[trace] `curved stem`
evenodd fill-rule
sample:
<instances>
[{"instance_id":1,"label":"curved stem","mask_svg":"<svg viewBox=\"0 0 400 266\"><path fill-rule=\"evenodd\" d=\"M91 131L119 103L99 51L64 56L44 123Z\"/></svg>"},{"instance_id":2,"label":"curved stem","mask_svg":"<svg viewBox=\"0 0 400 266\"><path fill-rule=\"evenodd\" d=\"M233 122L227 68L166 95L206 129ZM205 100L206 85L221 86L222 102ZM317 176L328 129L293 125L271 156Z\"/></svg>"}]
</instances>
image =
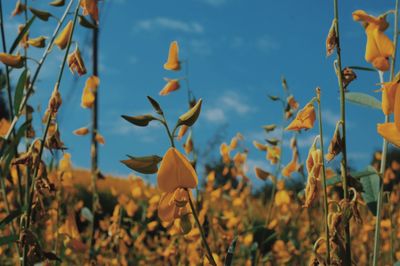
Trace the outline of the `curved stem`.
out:
<instances>
[{"instance_id":1,"label":"curved stem","mask_svg":"<svg viewBox=\"0 0 400 266\"><path fill-rule=\"evenodd\" d=\"M37 159L36 159L33 171L32 181L30 186L29 195L29 199L27 203L27 209L25 214L26 218L25 227L24 229L27 230L30 228L31 220L32 204L35 191L34 192L35 184L36 180L38 176L39 168L44 148L44 144L47 137L48 131L52 120L52 116L50 114L47 119L46 126L43 133L41 140L40 147ZM80 5L79 5L81 0L79 0L75 11L72 28L71 34L65 52L61 67L56 84L56 89L58 90L64 71L65 66L70 48L73 35L75 28L78 13ZM28 263L27 258L27 254L28 253L24 252L23 265L27 265ZM74 0L71 0L71 5ZM26 249L26 247L23 248Z\"/></svg>"},{"instance_id":2,"label":"curved stem","mask_svg":"<svg viewBox=\"0 0 400 266\"><path fill-rule=\"evenodd\" d=\"M205 247L208 255L207 256L211 264L215 266L217 265L212 255L211 249L210 248L206 240L206 237L203 229L200 222L196 211L193 203L191 197L190 193L188 189L186 189L186 191L188 195L189 202L191 210L197 225L199 229L202 240Z\"/></svg>"},{"instance_id":3,"label":"curved stem","mask_svg":"<svg viewBox=\"0 0 400 266\"><path fill-rule=\"evenodd\" d=\"M344 196L344 200L347 201L349 196L347 180L347 160L346 137L346 131L345 108L345 89L343 85L342 69L341 58L340 35L339 26L338 0L334 0L334 22L337 39L336 40L337 46L336 50L337 54L337 65L338 69L336 74L338 78L338 83L340 90L340 113L341 121L344 121L341 125L342 135L342 151L341 170L342 184ZM345 243L346 251L344 261L344 265L351 265L351 245L350 226L350 222L344 227L345 235Z\"/></svg>"},{"instance_id":4,"label":"curved stem","mask_svg":"<svg viewBox=\"0 0 400 266\"><path fill-rule=\"evenodd\" d=\"M324 213L325 233L325 237L327 244L327 252L326 257L327 265L330 265L330 251L329 238L330 240L329 234L328 217L329 213L328 204L327 187L326 182L326 171L325 167L324 150L323 133L322 120L321 103L320 96L320 88L317 88L316 94L317 92L318 113L319 127L320 143L320 147L322 155L322 174L324 201Z\"/></svg>"}]
</instances>

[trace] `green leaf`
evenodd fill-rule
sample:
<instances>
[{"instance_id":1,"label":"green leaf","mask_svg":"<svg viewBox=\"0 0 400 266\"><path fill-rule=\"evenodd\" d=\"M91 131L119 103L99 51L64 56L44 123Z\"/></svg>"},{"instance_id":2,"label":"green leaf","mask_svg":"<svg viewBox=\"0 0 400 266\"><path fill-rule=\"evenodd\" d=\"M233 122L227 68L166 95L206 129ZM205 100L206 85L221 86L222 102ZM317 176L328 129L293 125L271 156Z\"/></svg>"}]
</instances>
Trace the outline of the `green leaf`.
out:
<instances>
[{"instance_id":1,"label":"green leaf","mask_svg":"<svg viewBox=\"0 0 400 266\"><path fill-rule=\"evenodd\" d=\"M361 194L366 203L369 209L375 217L377 209L377 202L379 194L380 188L380 178L378 174L373 167L369 166L368 167L368 171L369 169L373 173L361 179L361 182L363 186L365 192Z\"/></svg>"},{"instance_id":2,"label":"green leaf","mask_svg":"<svg viewBox=\"0 0 400 266\"><path fill-rule=\"evenodd\" d=\"M49 17L53 16L52 15L52 14L46 11L41 10L37 9L36 9L29 7L29 9L35 16L44 21L48 21Z\"/></svg>"},{"instance_id":3,"label":"green leaf","mask_svg":"<svg viewBox=\"0 0 400 266\"><path fill-rule=\"evenodd\" d=\"M95 29L98 27L83 16L81 15L79 15L79 24L84 27L87 28L91 29Z\"/></svg>"},{"instance_id":4,"label":"green leaf","mask_svg":"<svg viewBox=\"0 0 400 266\"><path fill-rule=\"evenodd\" d=\"M368 107L381 110L381 102L377 99L374 97L364 93L354 92L347 92L345 95L346 100L350 102Z\"/></svg>"},{"instance_id":5,"label":"green leaf","mask_svg":"<svg viewBox=\"0 0 400 266\"><path fill-rule=\"evenodd\" d=\"M21 209L17 209L10 212L4 219L0 221L0 229L4 229L5 226L10 223L15 219L18 217L23 213Z\"/></svg>"},{"instance_id":6,"label":"green leaf","mask_svg":"<svg viewBox=\"0 0 400 266\"><path fill-rule=\"evenodd\" d=\"M202 100L203 99L199 99L199 101L188 111L184 114L179 117L178 122L176 127L183 125L185 125L189 127L193 125L195 123L199 116L201 110Z\"/></svg>"},{"instance_id":7,"label":"green leaf","mask_svg":"<svg viewBox=\"0 0 400 266\"><path fill-rule=\"evenodd\" d=\"M163 113L163 111L158 102L151 97L149 96L147 96L148 99L154 109L158 114L162 115Z\"/></svg>"},{"instance_id":8,"label":"green leaf","mask_svg":"<svg viewBox=\"0 0 400 266\"><path fill-rule=\"evenodd\" d=\"M237 237L235 237L231 242L227 252L227 254L225 258L224 266L231 266L233 261L233 257L236 245L237 239Z\"/></svg>"},{"instance_id":9,"label":"green leaf","mask_svg":"<svg viewBox=\"0 0 400 266\"><path fill-rule=\"evenodd\" d=\"M150 121L157 120L156 118L149 114L144 114L146 115L134 116L130 116L122 115L122 119L123 118L129 122L137 126L144 127L148 125Z\"/></svg>"},{"instance_id":10,"label":"green leaf","mask_svg":"<svg viewBox=\"0 0 400 266\"><path fill-rule=\"evenodd\" d=\"M398 261L392 266L400 266L400 261Z\"/></svg>"},{"instance_id":11,"label":"green leaf","mask_svg":"<svg viewBox=\"0 0 400 266\"><path fill-rule=\"evenodd\" d=\"M15 114L18 114L22 100L24 92L24 90L27 78L27 69L25 69L21 74L18 81L15 91L14 100L14 110Z\"/></svg>"},{"instance_id":12,"label":"green leaf","mask_svg":"<svg viewBox=\"0 0 400 266\"><path fill-rule=\"evenodd\" d=\"M360 70L365 71L376 72L377 70L373 68L364 67L356 66L351 66L347 67L350 68L354 70Z\"/></svg>"},{"instance_id":13,"label":"green leaf","mask_svg":"<svg viewBox=\"0 0 400 266\"><path fill-rule=\"evenodd\" d=\"M280 141L276 138L269 138L271 139L266 139L267 142L271 145L276 146L279 142Z\"/></svg>"},{"instance_id":14,"label":"green leaf","mask_svg":"<svg viewBox=\"0 0 400 266\"><path fill-rule=\"evenodd\" d=\"M263 127L266 132L270 132L273 131L276 127L276 125L274 124L269 125L263 126Z\"/></svg>"},{"instance_id":15,"label":"green leaf","mask_svg":"<svg viewBox=\"0 0 400 266\"><path fill-rule=\"evenodd\" d=\"M356 179L360 179L376 174L376 170L372 168L368 167L366 170L355 172L350 172L349 175ZM327 186L335 185L341 182L341 176L336 175L328 179L327 180Z\"/></svg>"},{"instance_id":16,"label":"green leaf","mask_svg":"<svg viewBox=\"0 0 400 266\"><path fill-rule=\"evenodd\" d=\"M268 95L269 98L273 101L281 100L280 99L280 97L271 95Z\"/></svg>"},{"instance_id":17,"label":"green leaf","mask_svg":"<svg viewBox=\"0 0 400 266\"><path fill-rule=\"evenodd\" d=\"M139 172L143 174L152 174L156 173L158 170L157 164L161 162L162 158L156 155L141 157L133 157L128 155L129 159L120 161L131 169L135 171Z\"/></svg>"},{"instance_id":18,"label":"green leaf","mask_svg":"<svg viewBox=\"0 0 400 266\"><path fill-rule=\"evenodd\" d=\"M18 235L10 235L8 236L0 237L0 246L7 244L10 244L18 240Z\"/></svg>"},{"instance_id":19,"label":"green leaf","mask_svg":"<svg viewBox=\"0 0 400 266\"><path fill-rule=\"evenodd\" d=\"M20 140L24 135L29 124L27 120L18 130L11 143L8 144L2 156L3 158L3 155L5 159L3 167L3 174L4 176L8 176L11 162L15 155L16 149L20 141Z\"/></svg>"},{"instance_id":20,"label":"green leaf","mask_svg":"<svg viewBox=\"0 0 400 266\"><path fill-rule=\"evenodd\" d=\"M11 46L10 51L9 49L9 54L13 54L14 51L18 46L20 42L25 35L28 31L34 20L35 20L36 16L33 16L27 23L25 26L18 35Z\"/></svg>"},{"instance_id":21,"label":"green leaf","mask_svg":"<svg viewBox=\"0 0 400 266\"><path fill-rule=\"evenodd\" d=\"M49 5L57 7L60 7L65 5L65 0L55 0L51 2L50 1Z\"/></svg>"}]
</instances>

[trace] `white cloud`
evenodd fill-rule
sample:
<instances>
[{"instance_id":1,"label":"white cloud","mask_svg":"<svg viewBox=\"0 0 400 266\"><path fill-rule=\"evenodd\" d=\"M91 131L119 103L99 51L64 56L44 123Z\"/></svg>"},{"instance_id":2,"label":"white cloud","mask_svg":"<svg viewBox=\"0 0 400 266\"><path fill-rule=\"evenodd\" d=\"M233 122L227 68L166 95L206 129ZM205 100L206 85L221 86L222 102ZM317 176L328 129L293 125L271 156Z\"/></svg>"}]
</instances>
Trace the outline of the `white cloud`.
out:
<instances>
[{"instance_id":1,"label":"white cloud","mask_svg":"<svg viewBox=\"0 0 400 266\"><path fill-rule=\"evenodd\" d=\"M197 22L187 22L171 18L163 17L156 17L158 18L148 19L142 20L137 22L134 27L134 30L139 31L149 31L162 29L167 30L173 30L188 33L197 33L199 34L204 32L203 26Z\"/></svg>"},{"instance_id":2,"label":"white cloud","mask_svg":"<svg viewBox=\"0 0 400 266\"><path fill-rule=\"evenodd\" d=\"M209 5L216 7L220 6L226 3L228 1L226 0L203 0L201 1Z\"/></svg>"},{"instance_id":3,"label":"white cloud","mask_svg":"<svg viewBox=\"0 0 400 266\"><path fill-rule=\"evenodd\" d=\"M206 56L211 55L212 51L212 50L209 43L205 40L195 40L195 39L190 41L190 46L192 51L200 55Z\"/></svg>"},{"instance_id":4,"label":"white cloud","mask_svg":"<svg viewBox=\"0 0 400 266\"><path fill-rule=\"evenodd\" d=\"M252 107L245 102L244 97L233 91L227 91L219 98L209 108L205 108L204 116L208 121L213 122L222 122L227 120L227 116L226 113L235 113L239 115L244 115L254 110Z\"/></svg>"},{"instance_id":5,"label":"white cloud","mask_svg":"<svg viewBox=\"0 0 400 266\"><path fill-rule=\"evenodd\" d=\"M226 119L225 114L223 110L219 108L208 108L210 109L205 109L203 116L206 117L204 118L210 122L213 122L218 123L226 121Z\"/></svg>"},{"instance_id":6,"label":"white cloud","mask_svg":"<svg viewBox=\"0 0 400 266\"><path fill-rule=\"evenodd\" d=\"M256 42L256 47L260 50L264 52L269 52L274 51L279 49L279 45L278 42L269 36L261 36Z\"/></svg>"},{"instance_id":7,"label":"white cloud","mask_svg":"<svg viewBox=\"0 0 400 266\"><path fill-rule=\"evenodd\" d=\"M237 113L241 115L243 115L249 113L252 109L248 104L243 101L243 97L238 94L238 93L231 91L226 93L224 93L226 94L222 97L221 102L225 107L233 110Z\"/></svg>"},{"instance_id":8,"label":"white cloud","mask_svg":"<svg viewBox=\"0 0 400 266\"><path fill-rule=\"evenodd\" d=\"M332 110L326 109L327 110L322 110L322 118L324 122L331 126L336 127L337 122L340 120L340 115L338 113L334 113Z\"/></svg>"}]
</instances>

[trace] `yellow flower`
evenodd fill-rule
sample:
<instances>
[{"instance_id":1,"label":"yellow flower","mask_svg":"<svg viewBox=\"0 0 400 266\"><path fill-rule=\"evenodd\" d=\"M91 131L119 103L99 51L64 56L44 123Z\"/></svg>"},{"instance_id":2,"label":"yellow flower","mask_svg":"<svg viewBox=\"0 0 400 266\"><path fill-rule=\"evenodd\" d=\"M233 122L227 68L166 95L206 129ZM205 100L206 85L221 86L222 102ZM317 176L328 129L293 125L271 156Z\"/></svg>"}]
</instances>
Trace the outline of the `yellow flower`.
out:
<instances>
[{"instance_id":1,"label":"yellow flower","mask_svg":"<svg viewBox=\"0 0 400 266\"><path fill-rule=\"evenodd\" d=\"M388 57L393 55L394 50L394 46L392 42L384 33L384 32L389 26L386 20L386 15L382 16L376 17L369 15L363 10L358 10L353 13L353 20L362 22L367 36L367 40L365 58L366 61L372 63L373 66L379 70L383 71L387 71L390 66L388 59Z\"/></svg>"},{"instance_id":2,"label":"yellow flower","mask_svg":"<svg viewBox=\"0 0 400 266\"><path fill-rule=\"evenodd\" d=\"M163 96L167 95L171 92L178 90L180 88L179 79L171 79L165 78L165 81L167 81L167 83L164 87L159 93L159 95Z\"/></svg>"},{"instance_id":3,"label":"yellow flower","mask_svg":"<svg viewBox=\"0 0 400 266\"><path fill-rule=\"evenodd\" d=\"M82 0L80 3L81 8L82 6L83 11L83 15L85 16L89 14L93 18L91 19L95 20L97 24L99 19L98 10L98 1L96 0Z\"/></svg>"},{"instance_id":4,"label":"yellow flower","mask_svg":"<svg viewBox=\"0 0 400 266\"><path fill-rule=\"evenodd\" d=\"M298 131L302 129L311 129L313 126L316 118L315 111L313 104L309 103L303 109L298 112L295 119L287 126L285 130L291 130Z\"/></svg>"},{"instance_id":5,"label":"yellow flower","mask_svg":"<svg viewBox=\"0 0 400 266\"><path fill-rule=\"evenodd\" d=\"M170 45L168 57L167 61L164 65L164 68L167 70L176 70L174 71L180 70L180 64L178 56L179 52L179 47L177 41L173 41Z\"/></svg>"},{"instance_id":6,"label":"yellow flower","mask_svg":"<svg viewBox=\"0 0 400 266\"><path fill-rule=\"evenodd\" d=\"M300 165L298 161L298 154L297 150L293 150L292 159L282 170L281 172L283 177L290 177L292 173L297 172L300 167Z\"/></svg>"},{"instance_id":7,"label":"yellow flower","mask_svg":"<svg viewBox=\"0 0 400 266\"><path fill-rule=\"evenodd\" d=\"M266 146L267 152L266 159L270 161L272 165L273 164L276 164L280 157L281 151L279 147L277 146Z\"/></svg>"},{"instance_id":8,"label":"yellow flower","mask_svg":"<svg viewBox=\"0 0 400 266\"><path fill-rule=\"evenodd\" d=\"M190 163L184 155L179 152L176 148L169 148L163 158L157 176L158 187L163 193L159 202L158 211L159 218L164 222L171 222L176 218L178 218L187 213L187 204L189 195L186 189L194 188L197 186L198 180L195 171Z\"/></svg>"},{"instance_id":9,"label":"yellow flower","mask_svg":"<svg viewBox=\"0 0 400 266\"><path fill-rule=\"evenodd\" d=\"M391 81L393 82L386 82L382 84L382 89L381 87L382 93L382 110L385 115L389 115L394 112L394 109L396 92L400 87L399 83L395 81Z\"/></svg>"},{"instance_id":10,"label":"yellow flower","mask_svg":"<svg viewBox=\"0 0 400 266\"><path fill-rule=\"evenodd\" d=\"M72 33L72 28L73 24L72 20L70 20L63 30L58 36L54 42L61 50L65 49L68 44L70 37Z\"/></svg>"},{"instance_id":11,"label":"yellow flower","mask_svg":"<svg viewBox=\"0 0 400 266\"><path fill-rule=\"evenodd\" d=\"M41 48L45 47L46 43L46 40L47 38L43 36L39 36L39 37L31 39L28 40L27 43L28 44L35 47L40 48Z\"/></svg>"},{"instance_id":12,"label":"yellow flower","mask_svg":"<svg viewBox=\"0 0 400 266\"><path fill-rule=\"evenodd\" d=\"M89 133L89 129L87 127L84 127L77 129L73 131L74 134L79 136L83 136L88 134Z\"/></svg>"},{"instance_id":13,"label":"yellow flower","mask_svg":"<svg viewBox=\"0 0 400 266\"><path fill-rule=\"evenodd\" d=\"M94 103L95 97L94 93L97 89L99 85L100 81L98 77L96 76L90 76L87 80L85 84L85 87L83 91L81 102L81 106L84 108L92 108Z\"/></svg>"},{"instance_id":14,"label":"yellow flower","mask_svg":"<svg viewBox=\"0 0 400 266\"><path fill-rule=\"evenodd\" d=\"M395 123L384 123L382 124L378 124L377 126L377 130L379 134L389 142L398 147L400 147L400 132L396 127Z\"/></svg>"},{"instance_id":15,"label":"yellow flower","mask_svg":"<svg viewBox=\"0 0 400 266\"><path fill-rule=\"evenodd\" d=\"M12 16L15 16L20 14L26 10L26 6L23 4L22 4L20 0L18 0L16 3L16 5L12 13Z\"/></svg>"},{"instance_id":16,"label":"yellow flower","mask_svg":"<svg viewBox=\"0 0 400 266\"><path fill-rule=\"evenodd\" d=\"M4 64L10 67L17 68L22 68L24 65L25 58L22 56L18 54L17 55L13 55L4 53L0 53L0 61Z\"/></svg>"},{"instance_id":17,"label":"yellow flower","mask_svg":"<svg viewBox=\"0 0 400 266\"><path fill-rule=\"evenodd\" d=\"M76 47L76 49L70 54L69 54L67 59L68 61L68 65L72 73L77 72L79 76L86 74L86 69L82 58L78 47Z\"/></svg>"}]
</instances>

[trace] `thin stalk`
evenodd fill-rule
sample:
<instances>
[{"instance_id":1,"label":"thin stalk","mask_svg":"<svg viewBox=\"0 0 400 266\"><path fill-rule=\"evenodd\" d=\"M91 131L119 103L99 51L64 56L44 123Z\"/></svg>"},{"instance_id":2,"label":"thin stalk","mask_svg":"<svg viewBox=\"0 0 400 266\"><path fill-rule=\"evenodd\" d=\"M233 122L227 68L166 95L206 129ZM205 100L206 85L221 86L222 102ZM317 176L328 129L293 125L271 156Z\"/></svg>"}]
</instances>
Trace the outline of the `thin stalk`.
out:
<instances>
[{"instance_id":1,"label":"thin stalk","mask_svg":"<svg viewBox=\"0 0 400 266\"><path fill-rule=\"evenodd\" d=\"M205 247L208 255L207 256L211 264L215 266L217 265L212 255L211 249L210 248L207 242L205 234L200 222L196 211L193 203L191 197L190 193L188 189L186 189L186 191L188 195L189 202L191 210L197 225L199 229L202 240Z\"/></svg>"},{"instance_id":2,"label":"thin stalk","mask_svg":"<svg viewBox=\"0 0 400 266\"><path fill-rule=\"evenodd\" d=\"M91 224L90 246L89 253L89 259L91 260L95 258L94 246L95 242L94 233L95 235L95 219L97 208L99 198L96 185L98 173L98 144L96 140L96 135L98 131L98 88L94 92L94 102L92 110L92 114L91 149L91 159L92 191L92 206L93 220ZM93 29L93 37L92 44L93 54L92 59L93 75L99 77L98 68L98 27Z\"/></svg>"},{"instance_id":3,"label":"thin stalk","mask_svg":"<svg viewBox=\"0 0 400 266\"><path fill-rule=\"evenodd\" d=\"M377 218L375 226L374 239L373 264L373 266L377 266L378 262L380 243L380 228L382 216L383 186L382 178L383 178L386 166L387 153L388 147L387 139L383 139L382 155L379 174L380 176L380 185L378 197L377 202L377 211L376 216ZM392 81L394 77L397 50L398 30L398 14L399 2L400 1L396 0L394 18L394 50L391 64L390 69L390 81ZM379 72L380 83L383 83L384 81L382 72ZM385 123L389 123L389 115L385 115Z\"/></svg>"},{"instance_id":4,"label":"thin stalk","mask_svg":"<svg viewBox=\"0 0 400 266\"><path fill-rule=\"evenodd\" d=\"M48 131L52 120L52 116L50 114L47 119L46 125L43 134L42 138L40 140L40 146L38 156L35 162L32 179L29 192L29 199L27 205L27 209L25 214L26 218L25 223L25 230L29 230L31 222L32 204L35 191L34 191L36 179L37 179L40 164L44 148L44 144L47 137ZM72 38L74 33L76 22L81 0L79 0L76 8L74 14L71 34L68 41L68 45L67 45L61 67L56 84L55 89L59 89L68 55L72 41ZM24 249L23 264L24 266L28 264L27 257L27 250L25 245ZM71 0L71 4L73 0Z\"/></svg>"},{"instance_id":5,"label":"thin stalk","mask_svg":"<svg viewBox=\"0 0 400 266\"><path fill-rule=\"evenodd\" d=\"M337 47L336 45L337 61L337 67L336 72L338 79L338 83L340 90L340 115L342 123L341 122L342 138L342 151L341 170L342 184L344 196L344 200L348 202L349 196L347 180L347 160L346 137L345 100L345 89L343 83L341 57L340 37L339 24L338 0L334 0L334 14L335 30L337 38L336 39ZM345 243L346 251L344 261L345 265L351 265L351 245L350 226L350 222L344 227L345 235Z\"/></svg>"},{"instance_id":6,"label":"thin stalk","mask_svg":"<svg viewBox=\"0 0 400 266\"><path fill-rule=\"evenodd\" d=\"M325 237L327 241L327 250L326 257L327 265L330 265L330 248L329 241L330 237L329 236L328 217L329 213L328 204L327 187L326 182L326 171L325 167L324 150L323 133L322 120L321 103L320 96L320 88L317 88L316 92L317 96L318 110L319 130L320 140L320 147L322 155L322 174L324 201L324 213L325 233Z\"/></svg>"},{"instance_id":7,"label":"thin stalk","mask_svg":"<svg viewBox=\"0 0 400 266\"><path fill-rule=\"evenodd\" d=\"M66 8L66 9L60 21L57 25L49 42L46 48L32 77L32 79L30 83L26 93L23 98L22 97L21 104L19 110L15 115L12 121L9 129L7 133L4 138L7 142L9 140L11 133L14 129L20 117L23 113L23 111L27 103L29 98L33 92L35 83L38 77L43 65L53 46L53 44L61 27L63 22L67 16L74 0L71 0Z\"/></svg>"}]
</instances>

